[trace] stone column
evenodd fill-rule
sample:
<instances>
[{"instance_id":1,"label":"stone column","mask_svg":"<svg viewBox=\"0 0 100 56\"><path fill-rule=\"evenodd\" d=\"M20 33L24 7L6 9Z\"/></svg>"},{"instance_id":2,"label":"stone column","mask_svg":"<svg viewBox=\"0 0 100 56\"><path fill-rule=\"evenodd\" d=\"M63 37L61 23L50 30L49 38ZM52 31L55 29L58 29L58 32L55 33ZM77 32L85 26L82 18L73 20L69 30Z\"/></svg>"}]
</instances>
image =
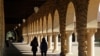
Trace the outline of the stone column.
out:
<instances>
[{"instance_id":1,"label":"stone column","mask_svg":"<svg viewBox=\"0 0 100 56\"><path fill-rule=\"evenodd\" d=\"M6 54L4 52L4 46L5 42L4 44L5 38L5 34L4 36L5 32L5 28L4 25L5 27L4 20L4 4L3 6L4 1L3 3L4 0L0 0L0 56L5 56L2 54Z\"/></svg>"},{"instance_id":2,"label":"stone column","mask_svg":"<svg viewBox=\"0 0 100 56\"><path fill-rule=\"evenodd\" d=\"M28 34L29 38L29 45L31 41L32 32L31 31L31 22L29 18L29 25L28 32L29 36Z\"/></svg>"},{"instance_id":3,"label":"stone column","mask_svg":"<svg viewBox=\"0 0 100 56\"><path fill-rule=\"evenodd\" d=\"M29 37L29 44L31 42L32 38L32 34L30 34Z\"/></svg>"},{"instance_id":4,"label":"stone column","mask_svg":"<svg viewBox=\"0 0 100 56\"><path fill-rule=\"evenodd\" d=\"M75 9L76 15L76 29L78 41L78 56L87 56L87 13L88 9L87 11L88 7L88 1L90 0L81 0L81 2L78 0L76 1L74 2L76 2L75 4L76 6L75 7L76 11Z\"/></svg>"},{"instance_id":5,"label":"stone column","mask_svg":"<svg viewBox=\"0 0 100 56\"><path fill-rule=\"evenodd\" d=\"M68 31L66 32L66 36L67 42L65 43L69 45L67 45L68 49L68 54L72 54L71 49L72 51L72 31ZM67 55L67 54L66 53L66 55Z\"/></svg>"},{"instance_id":6,"label":"stone column","mask_svg":"<svg viewBox=\"0 0 100 56\"><path fill-rule=\"evenodd\" d=\"M40 35L37 36L38 42L38 52L40 52L40 48L41 40Z\"/></svg>"},{"instance_id":7,"label":"stone column","mask_svg":"<svg viewBox=\"0 0 100 56\"><path fill-rule=\"evenodd\" d=\"M86 36L86 30L81 30L83 31L78 32L78 56L87 56L87 36L86 38L87 34Z\"/></svg>"},{"instance_id":8,"label":"stone column","mask_svg":"<svg viewBox=\"0 0 100 56\"><path fill-rule=\"evenodd\" d=\"M27 44L31 43L30 42L29 43L30 39L29 27L29 22L27 22L27 28L26 26L27 32L26 36L27 40Z\"/></svg>"},{"instance_id":9,"label":"stone column","mask_svg":"<svg viewBox=\"0 0 100 56\"><path fill-rule=\"evenodd\" d=\"M30 42L31 34L28 34L28 44L30 44Z\"/></svg>"},{"instance_id":10,"label":"stone column","mask_svg":"<svg viewBox=\"0 0 100 56\"><path fill-rule=\"evenodd\" d=\"M60 13L58 14L60 14L59 19L60 17L60 28L61 40L61 51L60 55L62 56L66 56L66 55L68 52L68 48L66 42L67 44L66 35L66 12L65 14L66 10L61 10L66 8L64 7L59 8L61 9ZM64 6L63 4L62 6ZM60 1L60 3L61 3L61 2ZM59 5L58 4L58 6L59 6ZM61 5L60 4L60 6L61 6Z\"/></svg>"},{"instance_id":11,"label":"stone column","mask_svg":"<svg viewBox=\"0 0 100 56\"><path fill-rule=\"evenodd\" d=\"M25 43L25 35L23 35L23 43Z\"/></svg>"},{"instance_id":12,"label":"stone column","mask_svg":"<svg viewBox=\"0 0 100 56\"><path fill-rule=\"evenodd\" d=\"M27 33L26 38L27 44L29 44L29 35Z\"/></svg>"},{"instance_id":13,"label":"stone column","mask_svg":"<svg viewBox=\"0 0 100 56\"><path fill-rule=\"evenodd\" d=\"M31 33L30 38L30 43L32 40L33 35Z\"/></svg>"},{"instance_id":14,"label":"stone column","mask_svg":"<svg viewBox=\"0 0 100 56\"><path fill-rule=\"evenodd\" d=\"M40 38L41 41L39 42L42 42L43 35L41 35Z\"/></svg>"},{"instance_id":15,"label":"stone column","mask_svg":"<svg viewBox=\"0 0 100 56\"><path fill-rule=\"evenodd\" d=\"M37 37L38 39L38 43L40 47L41 40L40 42L41 38L40 40L40 35L38 35Z\"/></svg>"},{"instance_id":16,"label":"stone column","mask_svg":"<svg viewBox=\"0 0 100 56\"><path fill-rule=\"evenodd\" d=\"M29 19L27 19L27 44L29 44L30 37L30 33L28 32L30 31L29 26L30 28L29 23Z\"/></svg>"},{"instance_id":17,"label":"stone column","mask_svg":"<svg viewBox=\"0 0 100 56\"><path fill-rule=\"evenodd\" d=\"M31 23L30 30L31 28L30 33L31 31L30 42L32 41L33 34L32 30L33 32L32 27L32 20Z\"/></svg>"},{"instance_id":18,"label":"stone column","mask_svg":"<svg viewBox=\"0 0 100 56\"><path fill-rule=\"evenodd\" d=\"M26 41L27 45L29 42L29 37L28 33L29 35L28 29L28 25L29 27L27 19L25 24L26 28L25 26L26 35L26 39L27 43Z\"/></svg>"},{"instance_id":19,"label":"stone column","mask_svg":"<svg viewBox=\"0 0 100 56\"><path fill-rule=\"evenodd\" d=\"M28 34L27 37L27 44L31 43L30 42L30 34Z\"/></svg>"},{"instance_id":20,"label":"stone column","mask_svg":"<svg viewBox=\"0 0 100 56\"><path fill-rule=\"evenodd\" d=\"M24 25L24 42L27 43L27 22L25 22Z\"/></svg>"},{"instance_id":21,"label":"stone column","mask_svg":"<svg viewBox=\"0 0 100 56\"><path fill-rule=\"evenodd\" d=\"M52 50L52 35L48 36L48 49L51 50Z\"/></svg>"},{"instance_id":22,"label":"stone column","mask_svg":"<svg viewBox=\"0 0 100 56\"><path fill-rule=\"evenodd\" d=\"M94 39L95 41L95 36L94 35L96 31L95 29L88 29L87 32L88 43L87 41L88 45L87 44L88 48L87 46L88 51L87 52L88 56L95 56L94 52L95 50L94 49L95 45L94 41L95 43Z\"/></svg>"},{"instance_id":23,"label":"stone column","mask_svg":"<svg viewBox=\"0 0 100 56\"><path fill-rule=\"evenodd\" d=\"M58 52L58 34L54 34L56 35L53 35L54 41L54 47L53 52Z\"/></svg>"},{"instance_id":24,"label":"stone column","mask_svg":"<svg viewBox=\"0 0 100 56\"><path fill-rule=\"evenodd\" d=\"M27 36L25 34L24 40L26 44L27 42Z\"/></svg>"},{"instance_id":25,"label":"stone column","mask_svg":"<svg viewBox=\"0 0 100 56\"><path fill-rule=\"evenodd\" d=\"M24 27L24 23L22 23L22 31L23 43L24 41L24 36L25 32L24 29L25 25Z\"/></svg>"},{"instance_id":26,"label":"stone column","mask_svg":"<svg viewBox=\"0 0 100 56\"><path fill-rule=\"evenodd\" d=\"M47 35L44 35L44 37L47 43Z\"/></svg>"},{"instance_id":27,"label":"stone column","mask_svg":"<svg viewBox=\"0 0 100 56\"><path fill-rule=\"evenodd\" d=\"M59 55L64 56L66 56L68 52L68 42L66 38L67 37L66 32L64 35L64 32L62 36L61 34L61 54Z\"/></svg>"}]
</instances>

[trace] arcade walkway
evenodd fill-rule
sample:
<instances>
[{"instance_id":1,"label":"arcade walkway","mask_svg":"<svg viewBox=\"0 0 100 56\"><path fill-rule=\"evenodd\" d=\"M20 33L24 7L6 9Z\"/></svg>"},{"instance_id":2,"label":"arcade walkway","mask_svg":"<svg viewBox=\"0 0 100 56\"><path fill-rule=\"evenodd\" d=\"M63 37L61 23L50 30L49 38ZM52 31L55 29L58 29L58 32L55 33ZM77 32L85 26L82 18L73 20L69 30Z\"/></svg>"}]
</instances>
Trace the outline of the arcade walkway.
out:
<instances>
[{"instance_id":1,"label":"arcade walkway","mask_svg":"<svg viewBox=\"0 0 100 56\"><path fill-rule=\"evenodd\" d=\"M14 43L9 46L11 47L6 47L5 52L5 56L32 56L31 47L28 45L24 43ZM59 56L59 54L55 53L50 53L52 52L48 51L47 56ZM41 56L40 52L37 52L37 56Z\"/></svg>"},{"instance_id":2,"label":"arcade walkway","mask_svg":"<svg viewBox=\"0 0 100 56\"><path fill-rule=\"evenodd\" d=\"M8 47L4 50L6 51L5 56L32 56L31 47L28 45L24 43L14 43L9 46L11 47ZM78 48L76 43L73 43L72 49L72 53L74 53L67 56L78 56L78 53L77 48ZM99 51L100 53L100 46L96 45L95 46L95 56L99 56L100 55ZM59 53L53 53L50 51L48 51L47 56L60 56ZM40 52L38 50L37 55L37 56L41 56Z\"/></svg>"}]
</instances>

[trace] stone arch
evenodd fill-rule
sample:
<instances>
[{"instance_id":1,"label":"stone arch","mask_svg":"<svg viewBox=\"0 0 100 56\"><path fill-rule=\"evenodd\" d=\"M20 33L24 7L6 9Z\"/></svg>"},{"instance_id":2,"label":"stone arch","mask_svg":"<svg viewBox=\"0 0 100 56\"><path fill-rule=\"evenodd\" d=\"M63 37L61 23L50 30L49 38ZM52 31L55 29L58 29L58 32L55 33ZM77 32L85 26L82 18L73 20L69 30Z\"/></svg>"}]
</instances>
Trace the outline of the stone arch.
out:
<instances>
[{"instance_id":1,"label":"stone arch","mask_svg":"<svg viewBox=\"0 0 100 56\"><path fill-rule=\"evenodd\" d=\"M89 2L88 8L87 21L87 28L98 28L98 20L97 22L99 15L99 6L100 0L95 0L97 1L91 0ZM89 39L88 37L88 56L92 56L90 55L95 56L94 48L95 46L94 47L95 43L94 45L95 39L94 33L92 37L91 35ZM89 32L89 34L90 34L90 33ZM90 45L89 46L89 44L90 44Z\"/></svg>"},{"instance_id":2,"label":"stone arch","mask_svg":"<svg viewBox=\"0 0 100 56\"><path fill-rule=\"evenodd\" d=\"M99 35L100 29L100 1L99 3L98 14L97 20L98 22L98 29L95 35L96 40L95 38L95 40L96 42L100 40L99 37L100 39L100 33Z\"/></svg>"},{"instance_id":3,"label":"stone arch","mask_svg":"<svg viewBox=\"0 0 100 56\"><path fill-rule=\"evenodd\" d=\"M74 30L75 26L76 19L75 16L75 11L74 6L72 2L70 2L67 8L66 19L66 30Z\"/></svg>"},{"instance_id":4,"label":"stone arch","mask_svg":"<svg viewBox=\"0 0 100 56\"><path fill-rule=\"evenodd\" d=\"M60 27L59 22L59 15L58 10L55 10L54 16L53 27L53 32L59 32Z\"/></svg>"},{"instance_id":5,"label":"stone arch","mask_svg":"<svg viewBox=\"0 0 100 56\"><path fill-rule=\"evenodd\" d=\"M68 48L68 53L72 53L73 48L72 48L72 42L75 41L75 36L73 35L75 33L74 31L76 30L76 16L75 16L75 8L74 8L74 5L73 2L69 2L68 6L67 6L67 9L66 9L67 11L66 11L66 31L69 36L66 39L67 39L67 43L66 43ZM78 50L76 50L76 53ZM77 52L76 54L78 54ZM67 43L68 43L68 44Z\"/></svg>"},{"instance_id":6,"label":"stone arch","mask_svg":"<svg viewBox=\"0 0 100 56\"><path fill-rule=\"evenodd\" d=\"M52 32L52 17L50 13L49 12L48 19L48 33Z\"/></svg>"},{"instance_id":7,"label":"stone arch","mask_svg":"<svg viewBox=\"0 0 100 56\"><path fill-rule=\"evenodd\" d=\"M95 0L90 0L89 3L88 8L87 21L87 28L97 28L97 17L99 4L99 0L93 1Z\"/></svg>"},{"instance_id":8,"label":"stone arch","mask_svg":"<svg viewBox=\"0 0 100 56\"><path fill-rule=\"evenodd\" d=\"M100 3L99 1L99 5L98 12L97 21L100 22Z\"/></svg>"},{"instance_id":9,"label":"stone arch","mask_svg":"<svg viewBox=\"0 0 100 56\"><path fill-rule=\"evenodd\" d=\"M43 33L46 33L46 16L44 16L43 19Z\"/></svg>"}]
</instances>

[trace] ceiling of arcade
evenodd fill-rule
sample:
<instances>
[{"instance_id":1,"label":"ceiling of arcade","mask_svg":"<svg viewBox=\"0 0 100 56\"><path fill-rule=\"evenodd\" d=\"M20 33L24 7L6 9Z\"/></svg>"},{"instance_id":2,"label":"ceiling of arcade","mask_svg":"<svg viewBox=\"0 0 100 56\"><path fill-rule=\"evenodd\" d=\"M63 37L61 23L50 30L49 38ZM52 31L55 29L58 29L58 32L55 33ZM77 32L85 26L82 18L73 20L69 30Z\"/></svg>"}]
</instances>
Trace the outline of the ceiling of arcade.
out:
<instances>
[{"instance_id":1,"label":"ceiling of arcade","mask_svg":"<svg viewBox=\"0 0 100 56\"><path fill-rule=\"evenodd\" d=\"M34 14L31 15L27 18L35 18L35 17L39 18L39 19L44 17L45 20L45 16L47 16L49 20L48 20L48 26L50 29L48 31L52 28L52 22L51 24L52 21L51 18L54 17L54 22L58 23L53 25L55 26L53 26L55 30L53 31L60 31L58 30L59 28L59 19L58 21L59 17L59 14L60 16L58 8L54 6L57 6L52 2L45 2L47 3L43 4L44 5L40 7L38 12L37 15L39 16L37 16ZM95 28L99 27L97 25L97 21L98 23L97 18L99 21L100 14L99 16L100 13L98 13L99 11L99 0L93 1L95 0L90 0L89 3L88 11L87 16L87 20L88 24L87 22L87 28L92 28L90 27ZM67 10L66 15L66 23L67 21L66 26L66 30L73 30L75 27L76 16L75 15L75 9L73 3L72 2L68 4L68 8L66 8L66 12ZM44 19L44 24L43 28L45 31L45 25L46 23ZM49 21L50 20L51 22L50 23ZM56 12L57 10L57 14ZM47 15L48 13L48 17ZM42 23L41 21L40 23Z\"/></svg>"},{"instance_id":2,"label":"ceiling of arcade","mask_svg":"<svg viewBox=\"0 0 100 56\"><path fill-rule=\"evenodd\" d=\"M47 16L49 20L48 21L48 28L49 28L48 30L49 32L52 27L52 20L51 19L54 15L54 23L53 27L55 32L59 32L59 19L58 21L59 17L59 14L60 16L59 11L60 10L56 10L58 9L54 6L47 4L46 4L40 8L38 13L39 15L39 13L43 15L39 17L40 18L44 17L45 14L49 14L48 16ZM97 28L98 27L97 23L98 25L97 21L98 23L97 18L98 20L100 15L98 14L99 12L99 0L93 1L94 0L90 0L89 3L88 11L87 16L87 28ZM76 21L75 10L73 3L72 2L68 4L68 8L66 8L66 12L67 10L66 15L66 23L67 21L66 26L66 30L74 30L76 25L75 24ZM48 8L52 8L50 7L54 8L54 7L57 9L54 9L54 13L52 13L51 9L48 9L42 10L47 7L48 5ZM44 27L43 25L44 29L45 29L45 26ZM45 23L44 21L44 26L45 24ZM56 25L55 23L56 21ZM49 13L46 13L47 12ZM51 16L50 14L51 13ZM52 16L52 14L53 14L53 15ZM32 16L33 16L33 15L32 14ZM43 13L44 13L44 14L43 14Z\"/></svg>"}]
</instances>

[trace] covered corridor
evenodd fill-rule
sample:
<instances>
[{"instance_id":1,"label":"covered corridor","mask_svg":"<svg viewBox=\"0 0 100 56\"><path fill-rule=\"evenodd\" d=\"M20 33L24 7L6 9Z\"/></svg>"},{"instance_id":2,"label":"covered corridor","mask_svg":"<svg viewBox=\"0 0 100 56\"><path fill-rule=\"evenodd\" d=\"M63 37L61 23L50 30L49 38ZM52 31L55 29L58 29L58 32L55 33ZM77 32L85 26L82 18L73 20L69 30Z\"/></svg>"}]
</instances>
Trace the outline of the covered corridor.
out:
<instances>
[{"instance_id":1,"label":"covered corridor","mask_svg":"<svg viewBox=\"0 0 100 56\"><path fill-rule=\"evenodd\" d=\"M17 24L12 30L14 33L14 37L15 37L13 42L14 46L10 47L12 48L20 46L21 43L21 47L24 48L23 45L27 45L24 47L28 48L29 48L28 50L30 50L29 45L34 37L36 36L38 40L39 48L40 46L40 44L43 37L45 38L47 43L48 43L48 56L50 55L50 56L54 55L55 56L74 56L97 56L98 53L99 55L98 51L100 48L100 47L96 47L95 42L98 46L100 39L100 20L100 11L99 9L100 5L100 0L80 0L48 0L40 7L34 7L34 12L36 13L33 13L29 16L23 19L21 24ZM4 15L3 0L0 0L0 22L1 20L0 24L1 28L0 29L1 30L0 33L0 56L3 56L6 52L2 50L6 50L5 45L5 40L9 40L6 36L6 35L9 30L6 28L10 28L6 25L5 25L4 21L5 19ZM19 55L17 56L23 55L23 53L22 53ZM18 44L16 42L22 42ZM40 51L38 47L38 52ZM73 54L73 53L77 53L78 54ZM16 49L12 49L10 50L14 50ZM38 53L39 55L41 54L39 53ZM72 49L74 48L75 50ZM18 50L20 50L19 48ZM73 44L74 43L76 44ZM27 46L28 44L28 47ZM77 46L74 46L75 45Z\"/></svg>"}]
</instances>

